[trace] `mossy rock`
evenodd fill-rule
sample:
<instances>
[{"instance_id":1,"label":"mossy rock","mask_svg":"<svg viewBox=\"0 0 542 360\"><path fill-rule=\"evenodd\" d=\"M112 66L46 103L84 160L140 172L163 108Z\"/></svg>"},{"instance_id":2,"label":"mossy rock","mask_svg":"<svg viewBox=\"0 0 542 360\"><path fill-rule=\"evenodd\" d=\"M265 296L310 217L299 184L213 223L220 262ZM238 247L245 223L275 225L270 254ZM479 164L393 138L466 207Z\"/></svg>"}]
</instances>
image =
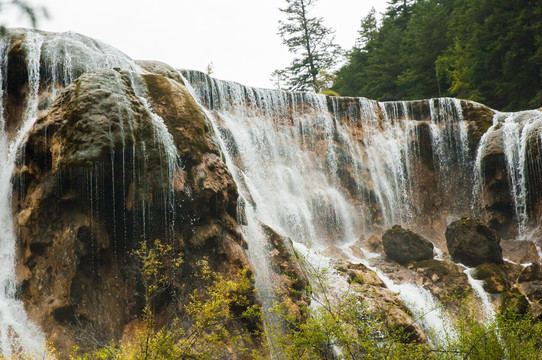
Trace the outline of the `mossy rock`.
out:
<instances>
[{"instance_id":1,"label":"mossy rock","mask_svg":"<svg viewBox=\"0 0 542 360\"><path fill-rule=\"evenodd\" d=\"M272 249L270 252L270 259L277 273L281 276L289 295L293 300L306 302L307 301L305 292L309 284L308 278L303 269L295 253L291 239L280 235L270 227L264 224L262 228Z\"/></svg>"},{"instance_id":2,"label":"mossy rock","mask_svg":"<svg viewBox=\"0 0 542 360\"><path fill-rule=\"evenodd\" d=\"M465 120L471 122L473 126L469 126L468 133L469 146L472 151L476 149L483 134L492 126L495 113L495 111L484 105L471 101L462 100L461 103L463 116Z\"/></svg>"},{"instance_id":3,"label":"mossy rock","mask_svg":"<svg viewBox=\"0 0 542 360\"><path fill-rule=\"evenodd\" d=\"M464 298L467 292L470 288L468 281L468 277L464 273L462 268L451 262L438 260L434 259L430 259L412 263L412 269L423 276L423 285L429 289L432 293L445 303L459 305L457 300Z\"/></svg>"},{"instance_id":4,"label":"mossy rock","mask_svg":"<svg viewBox=\"0 0 542 360\"><path fill-rule=\"evenodd\" d=\"M413 261L419 261L433 258L433 244L426 239L410 230L404 229L400 225L396 225L387 230L382 237L382 243L384 247L384 251L389 258L403 265Z\"/></svg>"},{"instance_id":5,"label":"mossy rock","mask_svg":"<svg viewBox=\"0 0 542 360\"><path fill-rule=\"evenodd\" d=\"M521 315L525 315L529 312L530 306L529 302L525 295L521 293L517 287L513 287L513 288L509 290L502 293L501 304L499 309L501 313L511 313Z\"/></svg>"},{"instance_id":6,"label":"mossy rock","mask_svg":"<svg viewBox=\"0 0 542 360\"><path fill-rule=\"evenodd\" d=\"M447 226L445 234L448 250L452 259L465 265L473 267L486 263L494 263L503 264L502 251L500 244L500 237L496 231L487 227L484 223L479 220L468 217L463 217Z\"/></svg>"},{"instance_id":7,"label":"mossy rock","mask_svg":"<svg viewBox=\"0 0 542 360\"><path fill-rule=\"evenodd\" d=\"M510 290L510 286L503 273L502 267L496 264L482 264L475 268L473 274L473 278L483 281L484 290L491 294L496 294L505 292Z\"/></svg>"},{"instance_id":8,"label":"mossy rock","mask_svg":"<svg viewBox=\"0 0 542 360\"><path fill-rule=\"evenodd\" d=\"M197 104L184 87L180 84L161 75L153 74L142 75L150 97L153 109L164 121L174 139L175 144L181 158L190 164L198 163L202 161L203 154L207 152L212 152L218 154L218 151L214 147L210 138L207 134L209 130L205 119Z\"/></svg>"},{"instance_id":9,"label":"mossy rock","mask_svg":"<svg viewBox=\"0 0 542 360\"><path fill-rule=\"evenodd\" d=\"M169 65L159 61L149 61L147 60L143 61L139 60L141 61L136 61L137 64L150 73L160 75L165 77L171 80L173 80L182 85L185 85L183 80L179 72Z\"/></svg>"}]
</instances>

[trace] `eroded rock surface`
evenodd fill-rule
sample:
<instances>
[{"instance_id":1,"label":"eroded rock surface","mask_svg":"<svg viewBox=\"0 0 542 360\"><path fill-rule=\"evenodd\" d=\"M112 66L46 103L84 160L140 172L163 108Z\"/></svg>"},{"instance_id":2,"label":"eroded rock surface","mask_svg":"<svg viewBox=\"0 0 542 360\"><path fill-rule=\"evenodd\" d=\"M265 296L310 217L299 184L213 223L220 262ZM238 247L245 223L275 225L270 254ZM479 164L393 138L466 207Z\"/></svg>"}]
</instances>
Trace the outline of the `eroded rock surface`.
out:
<instances>
[{"instance_id":1,"label":"eroded rock surface","mask_svg":"<svg viewBox=\"0 0 542 360\"><path fill-rule=\"evenodd\" d=\"M463 218L450 224L446 230L446 239L448 250L453 260L462 263L467 266L476 266L485 263L503 263L502 252L500 245L500 238L497 232L489 228L479 220L466 217Z\"/></svg>"},{"instance_id":2,"label":"eroded rock surface","mask_svg":"<svg viewBox=\"0 0 542 360\"><path fill-rule=\"evenodd\" d=\"M409 262L432 259L433 257L433 244L426 239L410 230L404 229L396 224L395 226L385 232L382 238L382 242L386 255L391 259L401 264L405 264Z\"/></svg>"},{"instance_id":3,"label":"eroded rock surface","mask_svg":"<svg viewBox=\"0 0 542 360\"><path fill-rule=\"evenodd\" d=\"M412 317L410 312L403 302L399 299L397 295L387 288L380 278L371 270L361 264L355 264L344 261L338 261L335 266L338 271L346 276L351 287L350 290L355 292L360 298L363 303L367 305L370 310L376 312L385 322L391 329L395 329L406 334L409 342L426 342L427 338L423 330Z\"/></svg>"},{"instance_id":4,"label":"eroded rock surface","mask_svg":"<svg viewBox=\"0 0 542 360\"><path fill-rule=\"evenodd\" d=\"M252 269L245 252L246 244L242 238L236 221L237 195L236 187L211 138L204 118L182 84L158 74L140 75L118 70L103 70L85 74L69 85L40 117L29 134L23 158L16 171L14 202L19 238L20 260L19 273L22 283L22 293L30 318L38 323L58 349L68 354L75 340L83 348L123 337L128 325L139 317L143 306L140 283L131 253L143 241L158 239L169 244L185 261L156 305L157 319L164 323L173 313L181 314L190 293L202 283L193 278L198 272L198 261L206 256L212 269L235 280L242 268ZM240 321L238 325L252 331L263 327L258 321L251 323ZM259 347L262 343L256 335L254 346Z\"/></svg>"}]
</instances>

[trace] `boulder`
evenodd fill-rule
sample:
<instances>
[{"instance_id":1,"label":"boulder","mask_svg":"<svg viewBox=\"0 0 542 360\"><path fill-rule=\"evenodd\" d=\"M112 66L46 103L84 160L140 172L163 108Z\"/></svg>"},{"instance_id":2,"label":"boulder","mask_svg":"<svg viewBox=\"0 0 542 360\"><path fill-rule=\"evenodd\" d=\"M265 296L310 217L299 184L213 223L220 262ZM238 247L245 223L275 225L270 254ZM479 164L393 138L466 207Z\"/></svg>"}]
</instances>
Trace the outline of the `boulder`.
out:
<instances>
[{"instance_id":1,"label":"boulder","mask_svg":"<svg viewBox=\"0 0 542 360\"><path fill-rule=\"evenodd\" d=\"M400 225L395 225L384 233L382 240L384 251L389 258L403 265L413 261L418 261L432 259L433 257L433 244L426 239L410 230L403 229Z\"/></svg>"},{"instance_id":2,"label":"boulder","mask_svg":"<svg viewBox=\"0 0 542 360\"><path fill-rule=\"evenodd\" d=\"M485 291L491 294L499 294L511 290L515 279L521 271L521 266L513 264L507 262L502 264L486 263L480 265L476 267L472 274L473 278L479 280L483 280L483 286Z\"/></svg>"},{"instance_id":3,"label":"boulder","mask_svg":"<svg viewBox=\"0 0 542 360\"><path fill-rule=\"evenodd\" d=\"M467 266L474 267L484 263L503 263L502 250L500 246L500 238L498 234L495 230L489 228L479 220L467 217L464 217L459 220L452 223L446 228L445 236L449 253L453 261L459 262Z\"/></svg>"}]
</instances>

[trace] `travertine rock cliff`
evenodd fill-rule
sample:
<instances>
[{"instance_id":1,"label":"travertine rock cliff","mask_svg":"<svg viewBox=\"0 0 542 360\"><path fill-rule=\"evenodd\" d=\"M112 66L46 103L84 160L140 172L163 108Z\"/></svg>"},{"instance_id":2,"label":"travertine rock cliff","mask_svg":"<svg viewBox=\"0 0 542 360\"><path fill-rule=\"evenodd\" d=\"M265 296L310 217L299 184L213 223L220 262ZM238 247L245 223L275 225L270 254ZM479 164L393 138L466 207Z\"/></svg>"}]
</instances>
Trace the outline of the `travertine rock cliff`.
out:
<instances>
[{"instance_id":1,"label":"travertine rock cliff","mask_svg":"<svg viewBox=\"0 0 542 360\"><path fill-rule=\"evenodd\" d=\"M131 255L142 241L162 240L185 260L155 304L158 326L182 316L189 294L202 285L196 278L199 260L207 258L212 269L234 280L244 268L256 273L261 295L274 289L291 302L299 320L311 298L305 289L310 282L292 247L312 244L337 260L331 264L359 293L360 298L388 317L390 325L408 327L413 341L427 340L403 302L366 266L352 262L366 261L397 284L405 282L423 286L441 301L467 293L471 286L462 266L451 262L445 239L446 226L463 216L477 216L490 226L498 256L490 266L484 259L466 265L478 265L472 276L481 280L496 304L504 304L512 297L523 298L524 310L540 314L540 217L542 213L541 111L502 114L477 103L452 98L382 103L364 99L323 97L319 95L255 89L210 78L197 72L180 72L160 62L136 62L113 48L80 35L10 30L0 43L3 137L18 154L12 177L12 209L16 251L16 281L29 318L42 328L48 340L67 354L74 343L87 348L129 336L143 315L142 285ZM380 240L383 233L397 223L413 236L427 241L422 258L411 254L399 264L386 257ZM253 333L251 347L262 349L265 340L255 333L263 328L263 319L239 320L233 325ZM270 301L251 296L251 304ZM225 348L225 357L237 357Z\"/></svg>"}]
</instances>

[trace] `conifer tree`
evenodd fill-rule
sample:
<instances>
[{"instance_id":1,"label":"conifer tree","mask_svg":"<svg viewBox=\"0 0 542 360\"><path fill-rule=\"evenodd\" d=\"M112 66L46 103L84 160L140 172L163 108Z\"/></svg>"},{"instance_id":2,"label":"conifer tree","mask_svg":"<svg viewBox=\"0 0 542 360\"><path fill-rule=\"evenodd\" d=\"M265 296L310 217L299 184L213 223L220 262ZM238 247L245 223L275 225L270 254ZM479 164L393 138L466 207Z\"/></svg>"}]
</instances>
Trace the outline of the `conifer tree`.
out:
<instances>
[{"instance_id":1,"label":"conifer tree","mask_svg":"<svg viewBox=\"0 0 542 360\"><path fill-rule=\"evenodd\" d=\"M322 18L311 17L309 13L318 0L286 0L287 6L278 10L286 14L286 20L279 22L279 34L282 38L283 43L288 47L290 52L297 55L289 66L283 70L290 90L312 91L319 92L324 88L326 82L320 79L321 74L330 73L342 53L340 47L334 43L333 30L325 26Z\"/></svg>"}]
</instances>

